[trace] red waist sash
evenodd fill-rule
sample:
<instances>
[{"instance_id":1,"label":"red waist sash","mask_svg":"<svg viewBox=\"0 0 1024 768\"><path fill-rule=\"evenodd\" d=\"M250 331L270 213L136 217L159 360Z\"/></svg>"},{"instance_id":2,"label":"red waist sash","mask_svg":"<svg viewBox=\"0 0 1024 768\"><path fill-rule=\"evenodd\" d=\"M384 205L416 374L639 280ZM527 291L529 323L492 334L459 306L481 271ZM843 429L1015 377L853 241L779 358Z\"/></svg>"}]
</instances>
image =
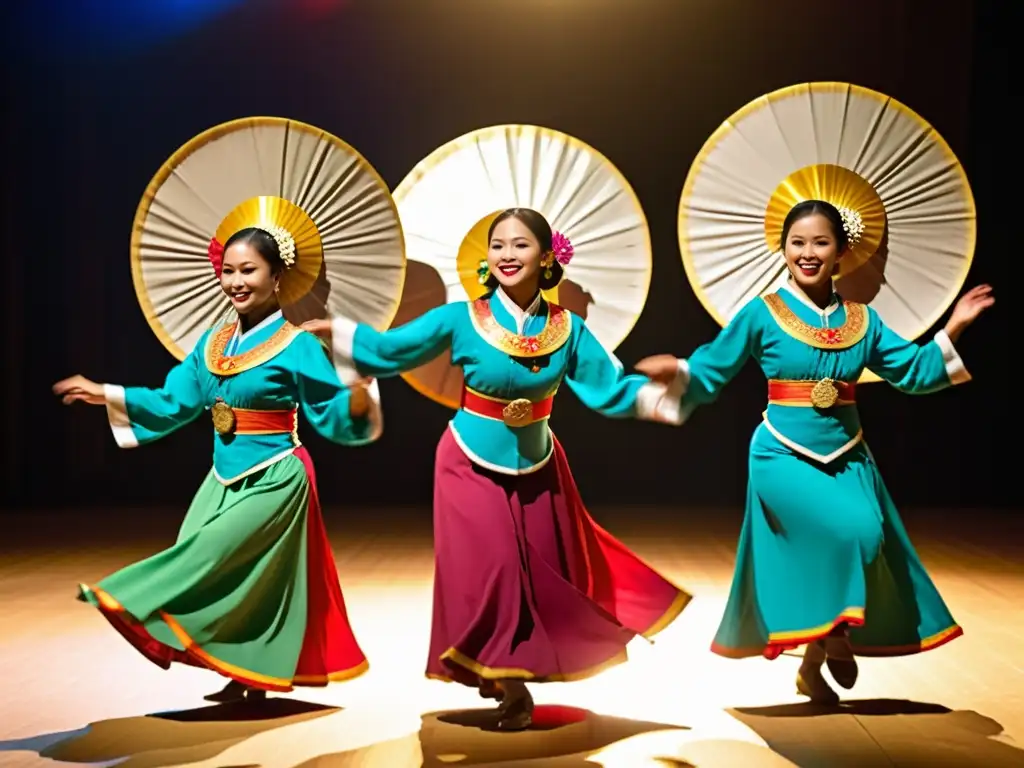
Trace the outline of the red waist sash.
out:
<instances>
[{"instance_id":1,"label":"red waist sash","mask_svg":"<svg viewBox=\"0 0 1024 768\"><path fill-rule=\"evenodd\" d=\"M295 431L297 409L281 410L258 410L233 408L222 401L217 401L210 410L215 430L221 434L247 434L251 435L289 433Z\"/></svg>"},{"instance_id":2,"label":"red waist sash","mask_svg":"<svg viewBox=\"0 0 1024 768\"><path fill-rule=\"evenodd\" d=\"M818 381L768 380L768 396L769 404L789 406L800 406L826 409L834 406L855 404L855 384L824 378Z\"/></svg>"},{"instance_id":3,"label":"red waist sash","mask_svg":"<svg viewBox=\"0 0 1024 768\"><path fill-rule=\"evenodd\" d=\"M521 398L509 401L490 397L473 391L467 387L463 389L461 407L470 413L502 421L509 427L522 427L550 416L553 406L553 395L536 402Z\"/></svg>"}]
</instances>

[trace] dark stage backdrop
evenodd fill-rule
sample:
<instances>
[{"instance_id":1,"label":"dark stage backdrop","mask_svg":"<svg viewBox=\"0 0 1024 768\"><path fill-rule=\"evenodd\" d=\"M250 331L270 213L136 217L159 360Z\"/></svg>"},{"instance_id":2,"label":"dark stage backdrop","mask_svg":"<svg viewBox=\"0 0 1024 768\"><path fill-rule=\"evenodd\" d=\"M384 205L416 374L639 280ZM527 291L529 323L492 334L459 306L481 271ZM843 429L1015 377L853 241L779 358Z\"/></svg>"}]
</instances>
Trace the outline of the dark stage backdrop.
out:
<instances>
[{"instance_id":1,"label":"dark stage backdrop","mask_svg":"<svg viewBox=\"0 0 1024 768\"><path fill-rule=\"evenodd\" d=\"M654 278L646 311L618 353L627 366L650 352L688 353L718 330L688 288L675 235L677 203L690 164L706 138L733 111L765 92L807 80L849 81L890 94L923 115L946 138L967 168L978 201L980 236L970 282L995 281L1001 302L959 344L975 382L925 399L909 397L876 383L860 395L867 436L897 501L906 505L1013 505L1020 482L1013 469L1020 407L1007 359L1020 346L1010 311L1019 259L1019 199L1011 213L999 185L1017 151L1008 143L1010 3L872 0L855 3L735 0L275 0L208 3L201 19L189 21L185 2L175 19L86 24L52 0L24 0L19 18L6 19L3 244L3 494L7 510L60 505L185 505L210 465L211 435L205 418L152 447L118 451L99 407L62 408L48 393L51 382L75 372L115 383L157 385L174 361L148 329L132 290L127 245L136 204L151 175L178 146L215 123L255 114L286 116L321 126L357 147L393 186L433 148L472 129L503 122L529 122L565 131L597 147L621 169L642 199L654 239ZM719 400L682 429L607 420L586 411L569 393L560 397L553 422L589 502L739 506L744 497L747 445L765 402L763 376L751 364ZM429 504L434 447L450 414L396 379L384 382L386 435L373 447L344 450L303 431L318 466L322 496L328 504Z\"/></svg>"}]
</instances>

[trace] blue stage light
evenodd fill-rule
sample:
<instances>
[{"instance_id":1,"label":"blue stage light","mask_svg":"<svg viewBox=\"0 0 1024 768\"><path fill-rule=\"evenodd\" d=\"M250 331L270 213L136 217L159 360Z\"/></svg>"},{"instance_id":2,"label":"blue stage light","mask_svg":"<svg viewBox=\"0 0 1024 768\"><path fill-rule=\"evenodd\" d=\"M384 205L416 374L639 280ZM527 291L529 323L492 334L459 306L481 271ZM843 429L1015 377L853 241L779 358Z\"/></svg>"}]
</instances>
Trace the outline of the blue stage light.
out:
<instances>
[{"instance_id":1,"label":"blue stage light","mask_svg":"<svg viewBox=\"0 0 1024 768\"><path fill-rule=\"evenodd\" d=\"M16 41L46 55L58 53L104 52L126 51L159 43L210 21L230 8L239 5L247 0L23 0L15 11Z\"/></svg>"}]
</instances>

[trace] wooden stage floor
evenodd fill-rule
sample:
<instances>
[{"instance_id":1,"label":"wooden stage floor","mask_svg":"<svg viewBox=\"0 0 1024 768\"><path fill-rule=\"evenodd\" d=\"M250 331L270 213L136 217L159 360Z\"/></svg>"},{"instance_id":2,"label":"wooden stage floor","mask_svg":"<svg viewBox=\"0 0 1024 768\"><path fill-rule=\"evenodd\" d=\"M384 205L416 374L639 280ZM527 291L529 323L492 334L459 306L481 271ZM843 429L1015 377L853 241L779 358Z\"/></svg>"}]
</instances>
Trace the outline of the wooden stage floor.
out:
<instances>
[{"instance_id":1,"label":"wooden stage floor","mask_svg":"<svg viewBox=\"0 0 1024 768\"><path fill-rule=\"evenodd\" d=\"M429 509L367 510L372 523L354 524L350 510L331 510L327 516L351 619L372 667L356 681L275 697L257 709L205 706L201 696L222 684L212 673L190 668L157 669L132 650L93 609L74 600L76 582L97 579L170 543L179 520L175 511L129 510L98 512L83 510L5 515L0 549L0 765L228 768L405 768L459 766L522 768L586 768L815 766L1024 766L1024 517L1018 513L915 511L904 515L917 546L966 636L942 648L910 658L861 660L861 681L839 709L819 709L803 703L792 686L799 659L725 661L708 650L727 594L740 518L738 510L595 509L595 517L658 568L697 596L683 616L651 645L635 641L630 663L580 683L534 686L539 722L534 730L517 734L491 733L476 726L485 703L471 690L423 678L430 610L432 559Z\"/></svg>"}]
</instances>

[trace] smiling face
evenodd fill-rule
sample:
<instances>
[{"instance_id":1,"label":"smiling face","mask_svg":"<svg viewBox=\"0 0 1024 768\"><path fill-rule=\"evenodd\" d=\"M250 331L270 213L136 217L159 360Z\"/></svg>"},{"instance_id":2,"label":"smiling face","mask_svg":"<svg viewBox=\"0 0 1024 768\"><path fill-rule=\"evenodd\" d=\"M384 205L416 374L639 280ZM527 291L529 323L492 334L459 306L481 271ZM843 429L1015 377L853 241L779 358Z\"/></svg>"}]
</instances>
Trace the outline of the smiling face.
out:
<instances>
[{"instance_id":1,"label":"smiling face","mask_svg":"<svg viewBox=\"0 0 1024 768\"><path fill-rule=\"evenodd\" d=\"M543 252L537 238L525 223L513 216L500 221L494 228L489 244L487 259L490 270L499 284L505 288L512 289L518 286L538 285L543 262L548 255Z\"/></svg>"},{"instance_id":2,"label":"smiling face","mask_svg":"<svg viewBox=\"0 0 1024 768\"><path fill-rule=\"evenodd\" d=\"M240 241L229 246L224 252L221 276L221 287L228 296L238 314L243 315L258 311L264 308L271 302L276 303L276 288L278 281L278 275L274 274L268 261L248 242Z\"/></svg>"},{"instance_id":3,"label":"smiling face","mask_svg":"<svg viewBox=\"0 0 1024 768\"><path fill-rule=\"evenodd\" d=\"M784 255L787 266L798 286L806 291L821 291L823 283L830 283L835 272L837 262L844 255L840 250L836 234L829 219L820 213L812 213L794 221L787 234L784 246Z\"/></svg>"}]
</instances>

